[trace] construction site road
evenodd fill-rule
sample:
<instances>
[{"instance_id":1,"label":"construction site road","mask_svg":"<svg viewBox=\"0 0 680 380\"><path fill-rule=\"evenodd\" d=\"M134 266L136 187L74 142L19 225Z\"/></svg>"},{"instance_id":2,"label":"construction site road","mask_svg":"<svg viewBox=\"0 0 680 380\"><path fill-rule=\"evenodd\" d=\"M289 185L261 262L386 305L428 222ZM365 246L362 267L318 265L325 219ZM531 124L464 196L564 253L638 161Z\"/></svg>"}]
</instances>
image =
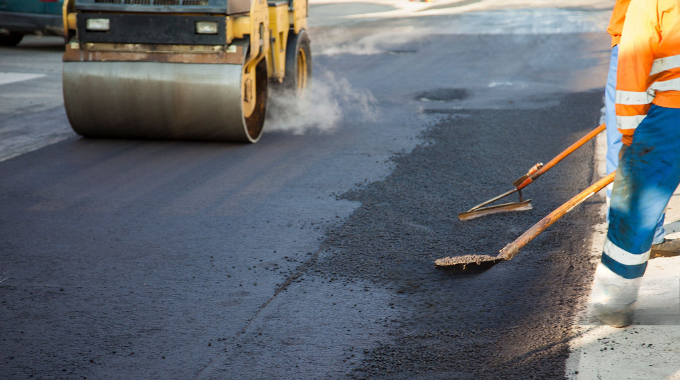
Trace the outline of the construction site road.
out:
<instances>
[{"instance_id":1,"label":"construction site road","mask_svg":"<svg viewBox=\"0 0 680 380\"><path fill-rule=\"evenodd\" d=\"M313 5L310 19L314 69L313 91L308 106L271 115L261 141L251 145L212 143L87 139L70 132L60 95L61 40L29 37L16 48L0 48L0 268L0 379L79 379L552 379L564 377L573 327L588 295L594 267L591 242L591 227L601 222L602 198L591 198L530 243L517 257L480 274L462 276L435 269L432 261L443 256L495 253L552 210L595 181L593 142L585 145L523 192L535 209L460 222L457 214L506 190L535 163L547 161L599 124L609 53L609 39L605 32L611 6L569 8L569 0L557 8L525 7L464 11L477 2L463 2L460 13L392 18L338 18L313 16L329 5Z\"/></svg>"}]
</instances>

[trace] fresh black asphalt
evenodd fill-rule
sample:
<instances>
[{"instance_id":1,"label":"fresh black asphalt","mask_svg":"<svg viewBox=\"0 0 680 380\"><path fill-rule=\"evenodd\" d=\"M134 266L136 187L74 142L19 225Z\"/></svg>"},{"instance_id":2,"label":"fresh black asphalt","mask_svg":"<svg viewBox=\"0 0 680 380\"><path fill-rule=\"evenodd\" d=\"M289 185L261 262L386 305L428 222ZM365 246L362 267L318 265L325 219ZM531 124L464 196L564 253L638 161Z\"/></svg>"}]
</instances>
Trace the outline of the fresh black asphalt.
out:
<instances>
[{"instance_id":1,"label":"fresh black asphalt","mask_svg":"<svg viewBox=\"0 0 680 380\"><path fill-rule=\"evenodd\" d=\"M269 379L367 378L376 379L541 379L562 377L576 313L588 291L593 268L589 239L601 198L593 198L546 231L511 261L474 276L460 276L434 269L432 260L446 255L493 254L559 205L593 182L593 143L586 145L526 190L525 195L533 200L534 210L460 222L457 213L510 188L512 181L538 161L546 161L598 125L607 60L606 34L466 35L415 35L380 54L358 55L347 53L314 56L316 77L329 88L345 114L337 126L321 132L313 128L302 134L269 130L256 145L180 142L95 140L75 137L0 163L0 379ZM391 23L371 22L354 26L347 47ZM323 51L323 28L311 31L314 51ZM347 93L368 93L376 99L363 105ZM432 26L421 18L412 25L417 29Z\"/></svg>"}]
</instances>

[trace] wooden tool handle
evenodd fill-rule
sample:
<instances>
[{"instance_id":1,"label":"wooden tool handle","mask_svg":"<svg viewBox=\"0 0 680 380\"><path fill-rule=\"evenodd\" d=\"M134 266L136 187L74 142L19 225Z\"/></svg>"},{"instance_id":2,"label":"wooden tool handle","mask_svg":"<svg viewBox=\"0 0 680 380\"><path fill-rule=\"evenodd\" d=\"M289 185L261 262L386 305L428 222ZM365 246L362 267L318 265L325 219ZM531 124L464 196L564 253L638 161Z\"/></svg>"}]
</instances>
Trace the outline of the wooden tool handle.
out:
<instances>
[{"instance_id":1,"label":"wooden tool handle","mask_svg":"<svg viewBox=\"0 0 680 380\"><path fill-rule=\"evenodd\" d=\"M551 225L574 208L613 182L614 178L616 172L613 172L595 183L580 193L552 212L525 232L513 242L506 245L500 252L499 258L509 260L513 258L519 251L522 248Z\"/></svg>"},{"instance_id":2,"label":"wooden tool handle","mask_svg":"<svg viewBox=\"0 0 680 380\"><path fill-rule=\"evenodd\" d=\"M527 186L562 160L603 131L606 129L606 125L603 123L573 144L535 172L528 177L524 182L517 187L518 190L523 188Z\"/></svg>"}]
</instances>

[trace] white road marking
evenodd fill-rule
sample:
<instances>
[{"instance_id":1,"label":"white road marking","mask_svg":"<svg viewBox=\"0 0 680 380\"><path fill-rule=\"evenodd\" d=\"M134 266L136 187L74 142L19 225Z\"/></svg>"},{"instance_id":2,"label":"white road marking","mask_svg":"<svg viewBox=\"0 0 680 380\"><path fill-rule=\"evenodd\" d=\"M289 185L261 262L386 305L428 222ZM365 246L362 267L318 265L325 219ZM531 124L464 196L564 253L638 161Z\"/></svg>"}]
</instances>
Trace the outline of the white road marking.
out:
<instances>
[{"instance_id":1,"label":"white road marking","mask_svg":"<svg viewBox=\"0 0 680 380\"><path fill-rule=\"evenodd\" d=\"M2 85L19 82L40 78L45 77L45 74L31 74L27 73L5 72L0 72L0 85Z\"/></svg>"},{"instance_id":2,"label":"white road marking","mask_svg":"<svg viewBox=\"0 0 680 380\"><path fill-rule=\"evenodd\" d=\"M77 136L70 127L65 111L64 107L56 107L56 108L35 114L19 114L10 116L0 117L0 162L34 151L40 148Z\"/></svg>"}]
</instances>

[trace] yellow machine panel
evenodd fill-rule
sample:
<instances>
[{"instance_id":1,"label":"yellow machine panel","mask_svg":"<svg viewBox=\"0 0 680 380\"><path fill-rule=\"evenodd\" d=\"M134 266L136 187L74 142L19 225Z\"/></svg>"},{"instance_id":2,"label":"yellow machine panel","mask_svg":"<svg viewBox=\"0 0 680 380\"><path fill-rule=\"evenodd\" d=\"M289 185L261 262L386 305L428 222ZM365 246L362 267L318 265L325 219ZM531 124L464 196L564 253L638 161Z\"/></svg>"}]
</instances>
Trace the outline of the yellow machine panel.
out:
<instances>
[{"instance_id":1,"label":"yellow machine panel","mask_svg":"<svg viewBox=\"0 0 680 380\"><path fill-rule=\"evenodd\" d=\"M230 14L224 0L224 9L189 2L179 1L170 7L164 0L146 0L142 2L103 2L95 0L65 0L63 10L67 41L64 57L64 97L67 114L74 130L83 136L110 138L135 138L257 142L264 128L270 79L277 85L306 90L311 76L311 54L306 29L307 2L303 1L269 3L265 0L241 0L240 7L250 3L249 12ZM305 64L301 73L299 65L301 55Z\"/></svg>"}]
</instances>

